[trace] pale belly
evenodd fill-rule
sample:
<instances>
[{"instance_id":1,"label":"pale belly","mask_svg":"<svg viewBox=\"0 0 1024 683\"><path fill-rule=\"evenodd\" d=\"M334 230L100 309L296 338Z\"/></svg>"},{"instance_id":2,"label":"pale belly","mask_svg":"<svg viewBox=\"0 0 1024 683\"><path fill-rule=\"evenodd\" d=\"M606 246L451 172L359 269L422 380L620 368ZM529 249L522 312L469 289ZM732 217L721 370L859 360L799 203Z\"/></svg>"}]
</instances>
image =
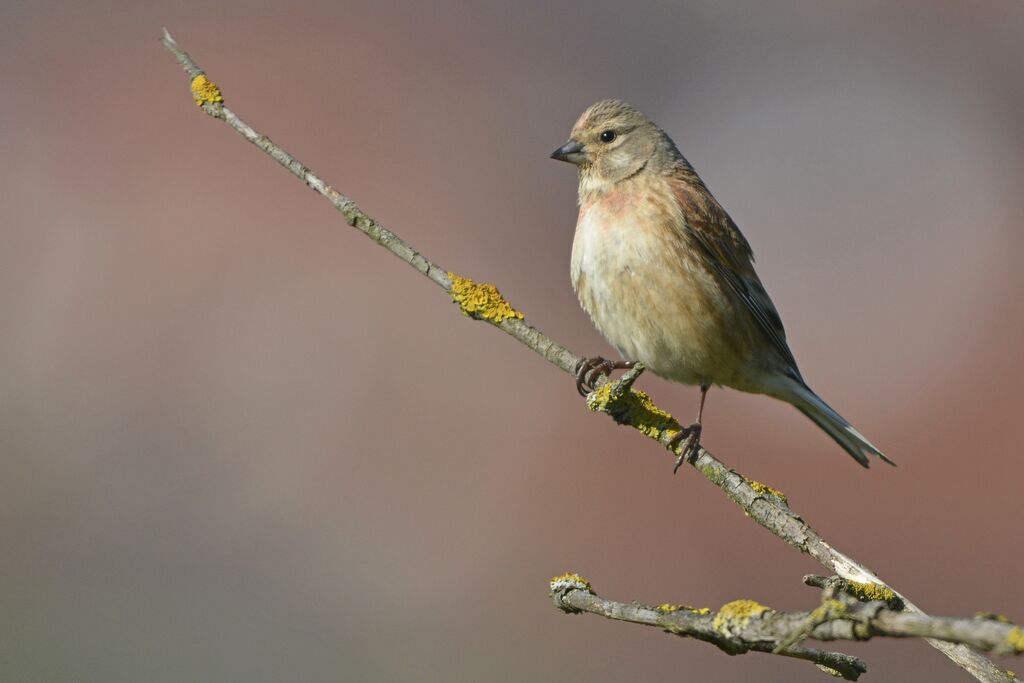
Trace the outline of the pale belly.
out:
<instances>
[{"instance_id":1,"label":"pale belly","mask_svg":"<svg viewBox=\"0 0 1024 683\"><path fill-rule=\"evenodd\" d=\"M572 279L581 304L605 338L627 359L641 362L658 375L687 384L720 384L756 392L760 370L750 355L756 344L750 318L721 288L718 282L679 236L657 220L647 220L620 203L613 203L609 210L597 204L581 214L573 244Z\"/></svg>"}]
</instances>

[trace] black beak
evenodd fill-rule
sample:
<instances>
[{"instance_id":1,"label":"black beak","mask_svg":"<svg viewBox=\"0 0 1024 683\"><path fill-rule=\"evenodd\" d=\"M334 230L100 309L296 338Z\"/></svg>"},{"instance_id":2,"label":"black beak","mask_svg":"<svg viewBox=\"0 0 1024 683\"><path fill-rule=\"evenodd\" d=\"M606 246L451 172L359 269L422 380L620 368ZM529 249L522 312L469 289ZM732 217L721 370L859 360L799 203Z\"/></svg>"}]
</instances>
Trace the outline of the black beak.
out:
<instances>
[{"instance_id":1,"label":"black beak","mask_svg":"<svg viewBox=\"0 0 1024 683\"><path fill-rule=\"evenodd\" d=\"M571 139L566 143L554 151L550 156L551 158L578 165L586 161L587 157L583 150L583 145L575 140Z\"/></svg>"}]
</instances>

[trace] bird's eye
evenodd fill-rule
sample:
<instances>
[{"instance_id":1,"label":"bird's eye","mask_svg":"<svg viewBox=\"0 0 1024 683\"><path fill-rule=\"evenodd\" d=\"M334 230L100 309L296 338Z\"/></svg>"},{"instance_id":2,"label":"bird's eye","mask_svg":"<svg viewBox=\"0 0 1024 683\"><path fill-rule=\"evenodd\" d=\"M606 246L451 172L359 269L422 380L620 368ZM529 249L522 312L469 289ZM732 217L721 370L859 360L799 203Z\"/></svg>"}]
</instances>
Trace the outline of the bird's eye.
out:
<instances>
[{"instance_id":1,"label":"bird's eye","mask_svg":"<svg viewBox=\"0 0 1024 683\"><path fill-rule=\"evenodd\" d=\"M615 131L611 130L606 130L601 133L599 137L601 141L605 143L609 143L616 139L616 135Z\"/></svg>"}]
</instances>

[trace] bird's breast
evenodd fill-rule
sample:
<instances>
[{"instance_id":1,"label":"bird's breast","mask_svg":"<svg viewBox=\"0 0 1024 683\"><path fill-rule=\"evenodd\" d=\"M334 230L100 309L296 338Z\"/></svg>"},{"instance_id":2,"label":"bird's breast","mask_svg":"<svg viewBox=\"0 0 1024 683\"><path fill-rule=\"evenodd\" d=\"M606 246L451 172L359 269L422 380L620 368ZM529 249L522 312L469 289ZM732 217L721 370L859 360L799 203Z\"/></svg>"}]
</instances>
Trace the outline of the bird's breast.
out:
<instances>
[{"instance_id":1,"label":"bird's breast","mask_svg":"<svg viewBox=\"0 0 1024 683\"><path fill-rule=\"evenodd\" d=\"M687 384L728 383L741 364L742 340L734 337L743 330L730 329L730 318L735 318L734 304L688 241L684 214L665 183L658 179L629 182L581 205L572 251L572 280L582 306L608 341L627 359L641 361L655 373Z\"/></svg>"}]
</instances>

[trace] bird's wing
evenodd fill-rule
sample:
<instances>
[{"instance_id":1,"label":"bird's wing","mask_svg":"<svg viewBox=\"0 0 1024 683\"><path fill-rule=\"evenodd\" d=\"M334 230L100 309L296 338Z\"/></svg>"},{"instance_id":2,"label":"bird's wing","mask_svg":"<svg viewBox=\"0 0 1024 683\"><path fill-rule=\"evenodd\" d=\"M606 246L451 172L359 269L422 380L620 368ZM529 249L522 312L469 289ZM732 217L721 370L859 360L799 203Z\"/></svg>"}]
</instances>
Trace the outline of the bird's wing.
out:
<instances>
[{"instance_id":1,"label":"bird's wing","mask_svg":"<svg viewBox=\"0 0 1024 683\"><path fill-rule=\"evenodd\" d=\"M803 383L794 358L787 344L783 322L753 268L753 253L748 243L733 221L717 201L698 180L694 182L673 178L670 182L674 193L681 205L686 231L692 243L704 253L714 272L740 299L781 359L787 363L795 379Z\"/></svg>"}]
</instances>

